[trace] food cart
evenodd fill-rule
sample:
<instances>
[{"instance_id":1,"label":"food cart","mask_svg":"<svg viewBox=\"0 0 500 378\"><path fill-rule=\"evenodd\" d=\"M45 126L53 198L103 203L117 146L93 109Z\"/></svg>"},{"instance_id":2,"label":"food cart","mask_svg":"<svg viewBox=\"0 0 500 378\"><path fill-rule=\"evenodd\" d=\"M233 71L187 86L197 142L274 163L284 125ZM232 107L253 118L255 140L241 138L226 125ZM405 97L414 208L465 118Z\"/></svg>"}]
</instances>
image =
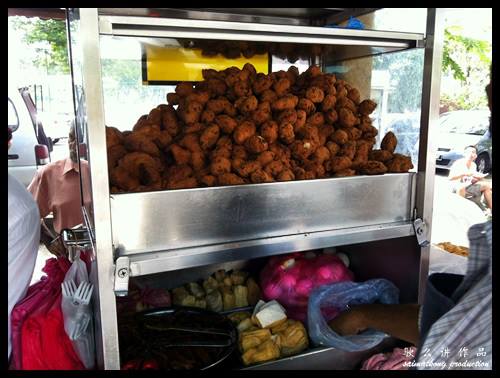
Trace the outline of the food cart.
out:
<instances>
[{"instance_id":1,"label":"food cart","mask_svg":"<svg viewBox=\"0 0 500 378\"><path fill-rule=\"evenodd\" d=\"M91 193L92 205L82 206L88 239L81 241L80 245L90 244L93 251L91 278L95 286L94 303L97 362L100 369L121 369L116 296L127 296L130 280L143 278L173 287L194 278L203 277L220 268L244 267L274 255L332 247L339 248L348 255L357 279L386 278L400 288L400 303L422 302L428 269L429 239L432 216L434 161L430 135L438 116L442 37L440 33L441 12L436 9L428 9L425 29L419 32L377 30L377 25L363 30L329 26L348 20L350 16L361 17L377 14L378 9L358 8L285 8L146 9L83 8L67 10L76 121L86 145L91 177L82 179L82 191ZM378 54L401 54L411 49L420 50L423 59L420 143L418 164L412 172L371 176L362 176L133 193L111 193L108 175L105 128L109 99L105 98L101 60L104 52L102 48L106 39L145 41L166 47L178 40L212 40L292 44L297 47L317 45L326 47L310 53L305 63L319 65L324 72L334 72L335 67L350 67L360 61L369 61ZM373 351L346 353L333 348L311 347L302 354L250 367L254 369L351 369ZM371 65L349 80L362 89L362 98L370 98ZM269 73L277 63L293 65L268 53ZM136 119L132 119L127 127L131 129ZM144 114L151 109L144 105Z\"/></svg>"}]
</instances>

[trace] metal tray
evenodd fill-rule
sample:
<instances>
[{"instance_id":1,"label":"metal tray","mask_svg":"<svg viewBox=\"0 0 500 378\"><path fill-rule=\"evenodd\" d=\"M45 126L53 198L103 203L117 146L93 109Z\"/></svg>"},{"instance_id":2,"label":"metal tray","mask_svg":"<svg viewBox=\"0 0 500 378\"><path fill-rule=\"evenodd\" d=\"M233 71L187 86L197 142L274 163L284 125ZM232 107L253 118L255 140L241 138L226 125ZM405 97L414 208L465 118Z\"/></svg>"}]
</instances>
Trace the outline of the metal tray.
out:
<instances>
[{"instance_id":1,"label":"metal tray","mask_svg":"<svg viewBox=\"0 0 500 378\"><path fill-rule=\"evenodd\" d=\"M113 245L121 256L219 244L331 230L343 230L361 227L410 221L414 204L415 182L415 173L404 173L375 176L356 176L350 177L209 188L202 188L114 195L110 195Z\"/></svg>"}]
</instances>

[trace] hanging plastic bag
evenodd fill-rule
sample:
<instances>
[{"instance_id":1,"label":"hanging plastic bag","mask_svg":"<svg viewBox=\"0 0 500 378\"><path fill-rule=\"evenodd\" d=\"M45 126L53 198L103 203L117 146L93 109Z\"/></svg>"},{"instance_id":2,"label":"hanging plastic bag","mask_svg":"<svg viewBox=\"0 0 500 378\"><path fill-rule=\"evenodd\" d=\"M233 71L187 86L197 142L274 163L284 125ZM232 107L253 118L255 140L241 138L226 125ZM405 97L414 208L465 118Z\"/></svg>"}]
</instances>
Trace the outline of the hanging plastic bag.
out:
<instances>
[{"instance_id":1,"label":"hanging plastic bag","mask_svg":"<svg viewBox=\"0 0 500 378\"><path fill-rule=\"evenodd\" d=\"M64 289L61 304L64 321L64 330L69 337L76 352L80 360L87 369L94 369L95 361L94 333L93 320L92 322L93 314L90 303L80 303L74 300L74 296L68 296ZM81 285L89 282L89 277L87 269L87 264L81 260L80 250L76 254L71 267L65 276L63 285L72 286L76 289Z\"/></svg>"},{"instance_id":2,"label":"hanging plastic bag","mask_svg":"<svg viewBox=\"0 0 500 378\"><path fill-rule=\"evenodd\" d=\"M389 281L384 279L373 279L363 282L342 282L325 285L317 288L313 290L309 298L308 311L308 327L309 335L314 344L336 348L344 351L353 352L366 350L376 346L388 335L382 332L370 329L356 335L341 336L331 329L327 323L335 317L325 318L321 309L329 308L333 308L340 312L346 310L347 306L373 303L378 302L384 304L395 304L399 303L399 289Z\"/></svg>"},{"instance_id":3,"label":"hanging plastic bag","mask_svg":"<svg viewBox=\"0 0 500 378\"><path fill-rule=\"evenodd\" d=\"M285 307L289 318L305 322L307 319L307 311L310 292L315 288L322 285L342 281L351 281L354 277L352 273L345 265L341 259L334 255L328 254L314 253L312 251L305 253L295 253L284 256L277 256L270 258L268 262L261 272L260 286L263 291L265 301L276 300Z\"/></svg>"}]
</instances>

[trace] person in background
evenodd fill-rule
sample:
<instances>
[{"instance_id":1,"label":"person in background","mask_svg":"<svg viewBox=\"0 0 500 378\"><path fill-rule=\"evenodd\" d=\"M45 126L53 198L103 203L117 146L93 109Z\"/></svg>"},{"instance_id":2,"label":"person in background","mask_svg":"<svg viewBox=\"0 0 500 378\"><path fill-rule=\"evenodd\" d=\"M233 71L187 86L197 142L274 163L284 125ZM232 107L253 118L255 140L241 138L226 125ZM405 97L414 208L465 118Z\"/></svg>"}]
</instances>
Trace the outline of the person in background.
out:
<instances>
[{"instance_id":1,"label":"person in background","mask_svg":"<svg viewBox=\"0 0 500 378\"><path fill-rule=\"evenodd\" d=\"M450 169L448 179L450 180L452 187L452 192L456 193L461 196L468 199L480 198L483 194L490 211L492 208L492 190L490 184L480 181L488 175L477 172L477 167L474 161L477 157L476 148L473 146L467 146L464 151L464 157L454 162Z\"/></svg>"},{"instance_id":2,"label":"person in background","mask_svg":"<svg viewBox=\"0 0 500 378\"><path fill-rule=\"evenodd\" d=\"M22 184L20 183L9 173L8 178L8 288L8 358L10 358L12 346L11 341L11 323L10 318L13 307L25 296L32 277L36 262L40 237L40 217L37 205L30 194ZM11 145L12 132L8 128L8 147Z\"/></svg>"},{"instance_id":3,"label":"person in background","mask_svg":"<svg viewBox=\"0 0 500 378\"><path fill-rule=\"evenodd\" d=\"M409 303L397 305L373 304L354 306L329 322L330 327L340 335L352 335L369 328L380 330L418 347L412 369L492 369L492 221L489 221L471 226L468 232L469 244L469 254L465 276L447 273L432 273L428 278L423 305ZM491 81L486 88L490 110L492 110L492 86ZM492 128L490 120L490 134Z\"/></svg>"},{"instance_id":4,"label":"person in background","mask_svg":"<svg viewBox=\"0 0 500 378\"><path fill-rule=\"evenodd\" d=\"M36 202L42 219L41 236L41 240L45 245L49 251L57 256L66 256L66 251L61 241L58 236L63 229L71 228L84 223L81 206L80 173L80 167L86 180L89 178L89 166L87 160L78 160L77 149L78 144L76 138L74 122L70 129L68 141L69 149L69 157L50 163L39 170L28 187ZM51 213L53 214L53 227L55 234L46 224L43 219ZM90 203L90 198L86 198L86 203Z\"/></svg>"}]
</instances>

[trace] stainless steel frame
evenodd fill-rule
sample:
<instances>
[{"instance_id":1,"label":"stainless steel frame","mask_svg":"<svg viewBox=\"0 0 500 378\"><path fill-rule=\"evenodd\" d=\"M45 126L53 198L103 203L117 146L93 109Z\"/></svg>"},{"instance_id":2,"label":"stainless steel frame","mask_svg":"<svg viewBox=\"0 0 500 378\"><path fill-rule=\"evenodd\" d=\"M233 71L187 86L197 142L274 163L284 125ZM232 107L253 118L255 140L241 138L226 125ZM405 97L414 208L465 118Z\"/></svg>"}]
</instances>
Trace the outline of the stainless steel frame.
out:
<instances>
[{"instance_id":1,"label":"stainless steel frame","mask_svg":"<svg viewBox=\"0 0 500 378\"><path fill-rule=\"evenodd\" d=\"M339 216L349 220L344 228L339 222L329 225L325 221L319 228L298 226L305 214L299 214L294 228L278 227L270 234L264 234L259 226L253 230L250 237L242 235L231 225L226 225L233 240L224 240L226 233L222 232L211 239L210 228L201 236L207 239L203 247L178 243L172 233L156 239L158 244L150 245L139 239L134 243L126 239L120 224L124 219L118 219L126 208L120 209L119 202L136 201L135 210L140 211L141 201L149 198L160 198L167 203L175 198L187 200L189 193L200 193L200 199L206 194L233 193L235 201L241 193L252 196L254 201L262 200L262 191L283 186L311 188L320 187L336 180L282 184L278 183L232 188L217 188L131 195L110 196L106 160L103 96L100 63L99 36L105 34L137 36L174 37L185 36L216 39L237 39L310 43L318 43L383 47L388 51L422 46L424 35L407 33L378 32L298 26L291 26L182 19L141 17L100 16L97 9L81 8L79 12L83 63L83 87L86 98L86 110L89 139L89 161L91 169L91 183L96 260L94 273L98 281L98 294L95 298L97 313L98 367L106 369L119 369L120 365L115 297L114 290L115 260L120 254L129 256L131 276L135 276L215 263L273 255L290 251L411 236L413 232L411 222L416 214L431 227L434 163L429 126L436 123L442 36L440 11L429 8L427 30L425 38L425 61L418 175L390 175L374 178L354 178L350 180L337 180L338 184L363 183L363 189L370 189L377 181L403 180L407 183L390 189L390 194L400 200L401 209L392 214L383 213L383 204L360 199L356 205L349 204L354 215L349 219L348 206L344 207ZM424 284L428 266L428 249L421 248L419 301L423 298ZM145 232L155 231L140 223L148 220L129 216L128 221ZM234 208L227 208L231 215L241 220L239 213L245 207L239 201ZM190 212L177 214L185 223L180 226L188 226L193 223L185 218ZM301 195L284 189L284 199ZM349 186L356 193L361 193L361 186ZM375 191L377 197L383 195L383 186ZM178 223L170 223L172 230L178 228ZM112 244L119 248L115 255ZM276 208L283 211L283 202ZM180 233L186 237L186 229Z\"/></svg>"}]
</instances>

